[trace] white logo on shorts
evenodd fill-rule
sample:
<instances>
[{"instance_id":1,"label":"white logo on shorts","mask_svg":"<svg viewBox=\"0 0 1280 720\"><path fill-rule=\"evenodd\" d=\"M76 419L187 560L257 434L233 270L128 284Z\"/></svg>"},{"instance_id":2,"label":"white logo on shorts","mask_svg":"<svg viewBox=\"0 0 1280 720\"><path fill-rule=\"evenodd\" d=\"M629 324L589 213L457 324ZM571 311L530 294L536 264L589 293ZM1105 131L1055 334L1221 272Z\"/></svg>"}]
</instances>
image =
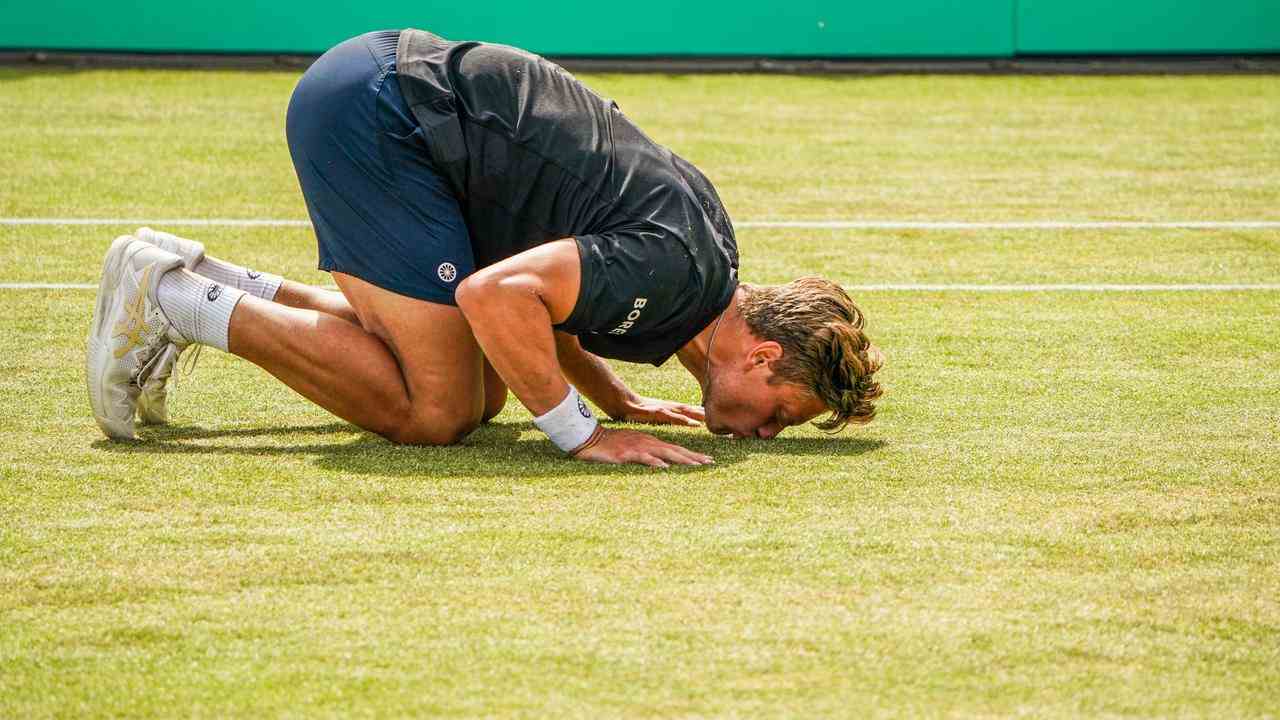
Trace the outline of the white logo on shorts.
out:
<instances>
[{"instance_id":1,"label":"white logo on shorts","mask_svg":"<svg viewBox=\"0 0 1280 720\"><path fill-rule=\"evenodd\" d=\"M453 282L457 275L457 269L452 263L446 262L439 265L437 271L439 278L445 282Z\"/></svg>"}]
</instances>

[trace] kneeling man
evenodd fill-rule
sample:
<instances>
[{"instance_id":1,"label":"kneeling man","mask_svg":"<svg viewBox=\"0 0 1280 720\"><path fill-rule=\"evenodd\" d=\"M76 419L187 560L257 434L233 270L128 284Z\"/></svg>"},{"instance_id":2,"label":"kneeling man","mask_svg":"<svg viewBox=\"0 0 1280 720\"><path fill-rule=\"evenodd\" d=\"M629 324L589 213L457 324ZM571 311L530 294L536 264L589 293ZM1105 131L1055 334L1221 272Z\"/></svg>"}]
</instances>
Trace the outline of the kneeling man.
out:
<instances>
[{"instance_id":1,"label":"kneeling man","mask_svg":"<svg viewBox=\"0 0 1280 720\"><path fill-rule=\"evenodd\" d=\"M502 409L509 388L558 447L577 459L654 465L709 463L711 458L640 432L602 427L582 400L584 395L616 421L706 425L713 433L766 438L827 412L824 430L872 420L881 390L873 378L884 359L863 333L864 317L841 287L814 277L779 286L754 286L737 281L738 257L732 226L711 183L695 167L646 136L617 109L550 61L508 46L450 41L420 30L369 33L336 46L309 68L293 93L286 122L289 147L318 241L320 268L332 274L340 293L304 285L209 256L198 242L145 228L118 239L107 253L89 338L87 379L95 420L110 438L133 438L135 415L145 422L165 421L165 387L179 353L191 343L216 346L257 364L301 394L347 421L403 444L453 444ZM661 364L673 355L700 382L704 407L641 397L629 390L601 358Z\"/></svg>"}]
</instances>

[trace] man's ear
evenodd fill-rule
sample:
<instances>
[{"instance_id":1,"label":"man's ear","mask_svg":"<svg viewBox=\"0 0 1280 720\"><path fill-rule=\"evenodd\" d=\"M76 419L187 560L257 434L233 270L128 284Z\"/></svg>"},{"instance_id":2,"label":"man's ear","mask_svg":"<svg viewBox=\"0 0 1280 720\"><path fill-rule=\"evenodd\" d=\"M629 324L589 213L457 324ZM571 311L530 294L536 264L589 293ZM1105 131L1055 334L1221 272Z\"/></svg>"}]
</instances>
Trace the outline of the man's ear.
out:
<instances>
[{"instance_id":1,"label":"man's ear","mask_svg":"<svg viewBox=\"0 0 1280 720\"><path fill-rule=\"evenodd\" d=\"M783 351L779 343L772 341L764 341L752 348L747 358L749 369L753 369L757 367L762 367L769 368L772 364L782 357Z\"/></svg>"}]
</instances>

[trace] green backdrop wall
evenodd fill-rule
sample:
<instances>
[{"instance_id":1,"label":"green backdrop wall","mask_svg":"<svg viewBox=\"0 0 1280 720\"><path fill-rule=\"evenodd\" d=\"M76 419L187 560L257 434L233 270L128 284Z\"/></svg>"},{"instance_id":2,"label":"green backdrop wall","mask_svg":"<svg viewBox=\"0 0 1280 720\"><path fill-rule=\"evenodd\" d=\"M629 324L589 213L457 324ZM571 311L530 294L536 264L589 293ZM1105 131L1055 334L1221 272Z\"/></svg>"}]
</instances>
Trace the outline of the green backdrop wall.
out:
<instances>
[{"instance_id":1,"label":"green backdrop wall","mask_svg":"<svg viewBox=\"0 0 1280 720\"><path fill-rule=\"evenodd\" d=\"M1280 0L1017 0L1017 50L1021 53L1073 54L1080 53L1216 53L1280 51Z\"/></svg>"},{"instance_id":2,"label":"green backdrop wall","mask_svg":"<svg viewBox=\"0 0 1280 720\"><path fill-rule=\"evenodd\" d=\"M315 53L366 30L412 26L425 28L454 39L481 39L509 43L551 55L721 55L915 57L1009 57L1019 53L1248 52L1280 51L1280 0L899 0L895 2L864 0L655 0L640 2L489 0L485 2L445 2L394 0L360 3L338 0L230 0L189 4L163 0L34 0L10 0L0 12L0 49Z\"/></svg>"}]
</instances>

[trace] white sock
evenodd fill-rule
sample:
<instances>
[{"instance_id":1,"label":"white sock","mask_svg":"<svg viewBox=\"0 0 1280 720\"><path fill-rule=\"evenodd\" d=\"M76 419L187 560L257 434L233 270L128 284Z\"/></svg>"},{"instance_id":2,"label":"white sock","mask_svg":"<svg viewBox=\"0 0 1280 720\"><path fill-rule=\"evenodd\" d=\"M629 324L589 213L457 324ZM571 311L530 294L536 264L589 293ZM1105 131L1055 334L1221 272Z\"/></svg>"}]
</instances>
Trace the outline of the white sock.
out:
<instances>
[{"instance_id":1,"label":"white sock","mask_svg":"<svg viewBox=\"0 0 1280 720\"><path fill-rule=\"evenodd\" d=\"M157 290L157 300L162 310L179 334L191 342L210 345L224 351L228 351L228 335L231 316L237 304L246 293L235 287L222 284L182 269L175 269L166 273L161 277Z\"/></svg>"},{"instance_id":2,"label":"white sock","mask_svg":"<svg viewBox=\"0 0 1280 720\"><path fill-rule=\"evenodd\" d=\"M273 300L283 280L282 276L259 272L207 255L192 269L197 274L227 286L233 287L263 299Z\"/></svg>"}]
</instances>

